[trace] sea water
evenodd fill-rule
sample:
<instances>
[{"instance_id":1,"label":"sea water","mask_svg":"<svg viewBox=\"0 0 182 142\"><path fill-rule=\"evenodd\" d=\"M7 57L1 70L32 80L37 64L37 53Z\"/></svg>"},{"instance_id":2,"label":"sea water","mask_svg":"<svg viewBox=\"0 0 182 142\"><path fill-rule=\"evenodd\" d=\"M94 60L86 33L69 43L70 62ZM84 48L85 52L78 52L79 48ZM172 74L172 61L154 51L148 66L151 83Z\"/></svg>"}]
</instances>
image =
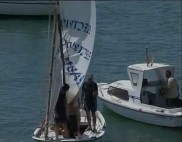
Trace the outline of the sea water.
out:
<instances>
[{"instance_id":1,"label":"sea water","mask_svg":"<svg viewBox=\"0 0 182 142\"><path fill-rule=\"evenodd\" d=\"M149 55L154 57L154 62L168 63L175 66L175 76L181 88L181 83L182 79L181 72L181 29L181 16L181 2L177 0L175 1L165 1L161 0L155 1L126 1L97 1L97 27L94 51L89 70L94 76L95 80L99 82L111 82L120 79L128 79L126 71L127 66L132 64L145 62L145 49L149 48ZM48 91L48 82L50 67L50 48L48 28L49 26L48 17L18 17L0 16L0 142L33 142L31 136L35 128L38 126L45 115L46 96ZM106 120L107 125L105 135L98 141L103 142L182 142L182 128L170 128L151 125L139 122L125 118L116 114L104 107L102 103L98 100L98 108L102 113Z\"/></svg>"}]
</instances>

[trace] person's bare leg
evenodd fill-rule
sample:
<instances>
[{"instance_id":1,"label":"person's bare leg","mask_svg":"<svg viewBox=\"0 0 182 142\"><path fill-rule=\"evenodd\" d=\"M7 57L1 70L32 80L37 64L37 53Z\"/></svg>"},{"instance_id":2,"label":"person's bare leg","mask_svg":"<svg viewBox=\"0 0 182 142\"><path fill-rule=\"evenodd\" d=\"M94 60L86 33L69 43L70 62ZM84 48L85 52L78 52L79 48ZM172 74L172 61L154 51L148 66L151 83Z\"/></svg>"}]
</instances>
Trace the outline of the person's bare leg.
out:
<instances>
[{"instance_id":1,"label":"person's bare leg","mask_svg":"<svg viewBox=\"0 0 182 142\"><path fill-rule=\"evenodd\" d=\"M79 107L78 105L76 112L77 122L77 127L78 125L76 135L79 136L80 136L80 121L81 119Z\"/></svg>"},{"instance_id":2,"label":"person's bare leg","mask_svg":"<svg viewBox=\"0 0 182 142\"><path fill-rule=\"evenodd\" d=\"M85 105L86 116L87 115L88 126L87 130L90 130L91 128L91 117L90 112L86 104Z\"/></svg>"},{"instance_id":3,"label":"person's bare leg","mask_svg":"<svg viewBox=\"0 0 182 142\"><path fill-rule=\"evenodd\" d=\"M91 116L89 111L86 111L88 124L88 130L91 129Z\"/></svg>"},{"instance_id":4,"label":"person's bare leg","mask_svg":"<svg viewBox=\"0 0 182 142\"><path fill-rule=\"evenodd\" d=\"M63 137L68 138L69 136L69 132L68 128L67 123L63 123L61 124L64 131Z\"/></svg>"},{"instance_id":5,"label":"person's bare leg","mask_svg":"<svg viewBox=\"0 0 182 142\"><path fill-rule=\"evenodd\" d=\"M55 129L56 139L58 139L59 132L60 126L60 124L55 124Z\"/></svg>"},{"instance_id":6,"label":"person's bare leg","mask_svg":"<svg viewBox=\"0 0 182 142\"><path fill-rule=\"evenodd\" d=\"M93 129L95 132L96 128L96 117L95 112L92 112L93 122Z\"/></svg>"}]
</instances>

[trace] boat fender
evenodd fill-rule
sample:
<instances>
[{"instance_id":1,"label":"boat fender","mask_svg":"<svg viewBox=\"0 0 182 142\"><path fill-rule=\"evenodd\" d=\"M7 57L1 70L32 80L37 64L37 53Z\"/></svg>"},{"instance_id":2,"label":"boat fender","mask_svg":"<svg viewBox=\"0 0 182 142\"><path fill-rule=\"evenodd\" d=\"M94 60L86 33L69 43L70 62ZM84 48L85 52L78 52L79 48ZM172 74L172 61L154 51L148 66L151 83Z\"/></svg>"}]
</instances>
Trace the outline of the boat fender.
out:
<instances>
[{"instance_id":1,"label":"boat fender","mask_svg":"<svg viewBox=\"0 0 182 142\"><path fill-rule=\"evenodd\" d=\"M163 109L160 109L156 110L156 112L164 112L164 110Z\"/></svg>"},{"instance_id":2,"label":"boat fender","mask_svg":"<svg viewBox=\"0 0 182 142\"><path fill-rule=\"evenodd\" d=\"M41 128L37 128L34 132L33 135L36 136L40 133Z\"/></svg>"}]
</instances>

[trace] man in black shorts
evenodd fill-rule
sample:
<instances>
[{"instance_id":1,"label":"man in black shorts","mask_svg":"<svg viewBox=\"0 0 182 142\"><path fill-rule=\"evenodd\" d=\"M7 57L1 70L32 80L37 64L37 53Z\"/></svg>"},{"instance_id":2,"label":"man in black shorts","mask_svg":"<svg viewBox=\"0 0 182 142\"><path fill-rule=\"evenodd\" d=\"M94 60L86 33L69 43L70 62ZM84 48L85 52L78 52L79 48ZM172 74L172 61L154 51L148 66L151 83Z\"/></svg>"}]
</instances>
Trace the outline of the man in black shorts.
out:
<instances>
[{"instance_id":1,"label":"man in black shorts","mask_svg":"<svg viewBox=\"0 0 182 142\"><path fill-rule=\"evenodd\" d=\"M95 113L97 109L97 102L98 88L97 84L93 81L93 76L91 75L86 82L85 81L82 87L82 96L81 100L83 105L84 103L84 107L86 111L88 123L88 127L87 130L91 130L92 129L91 126L91 119L90 112L92 113L93 121L93 130L91 131L96 132L96 117Z\"/></svg>"},{"instance_id":2,"label":"man in black shorts","mask_svg":"<svg viewBox=\"0 0 182 142\"><path fill-rule=\"evenodd\" d=\"M68 124L68 115L67 108L66 97L66 93L69 89L69 85L68 84L64 84L60 90L59 96L55 107L55 119L56 127L55 125L56 138L58 138L60 126L64 131L64 132L63 136L65 137L69 137Z\"/></svg>"}]
</instances>

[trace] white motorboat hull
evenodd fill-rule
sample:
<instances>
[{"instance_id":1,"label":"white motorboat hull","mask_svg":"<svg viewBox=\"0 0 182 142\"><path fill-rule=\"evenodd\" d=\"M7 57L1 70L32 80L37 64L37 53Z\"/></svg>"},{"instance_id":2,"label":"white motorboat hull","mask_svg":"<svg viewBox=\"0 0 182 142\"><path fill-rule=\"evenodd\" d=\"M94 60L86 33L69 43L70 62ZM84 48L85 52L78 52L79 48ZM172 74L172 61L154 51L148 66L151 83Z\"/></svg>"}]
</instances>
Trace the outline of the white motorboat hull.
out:
<instances>
[{"instance_id":1,"label":"white motorboat hull","mask_svg":"<svg viewBox=\"0 0 182 142\"><path fill-rule=\"evenodd\" d=\"M98 97L102 102L105 106L114 112L122 116L132 119L142 122L157 125L171 127L182 127L182 108L178 108L179 113L175 115L176 114L171 114L169 113L174 111L173 110L156 107L147 105L143 105L134 104L130 102L119 100L120 99L115 100L108 94L106 92L106 88L102 89L103 88L99 89L99 93Z\"/></svg>"},{"instance_id":2,"label":"white motorboat hull","mask_svg":"<svg viewBox=\"0 0 182 142\"><path fill-rule=\"evenodd\" d=\"M87 141L91 141L96 140L100 138L104 135L105 131L106 124L105 121L104 117L102 115L98 110L96 113L97 122L96 120L96 125L97 133L92 132L92 130L86 131L84 131L82 135L78 138L63 138L63 136L61 135L59 135L57 140L56 139L55 131L54 131L50 129L49 128L48 135L49 140L53 141L65 141L65 142L67 141L72 142ZM32 136L33 139L37 141L45 141L45 133L41 128L37 128L34 132ZM81 111L81 120L80 124L83 125L81 124L86 124L87 127L86 113L83 111Z\"/></svg>"},{"instance_id":3,"label":"white motorboat hull","mask_svg":"<svg viewBox=\"0 0 182 142\"><path fill-rule=\"evenodd\" d=\"M53 1L52 2L50 1L29 1L15 0L9 1L11 0L2 0L4 1L0 1L0 15L33 15L31 16L35 15L39 16L44 15L48 15L53 14L54 10L54 6L55 8Z\"/></svg>"}]
</instances>

